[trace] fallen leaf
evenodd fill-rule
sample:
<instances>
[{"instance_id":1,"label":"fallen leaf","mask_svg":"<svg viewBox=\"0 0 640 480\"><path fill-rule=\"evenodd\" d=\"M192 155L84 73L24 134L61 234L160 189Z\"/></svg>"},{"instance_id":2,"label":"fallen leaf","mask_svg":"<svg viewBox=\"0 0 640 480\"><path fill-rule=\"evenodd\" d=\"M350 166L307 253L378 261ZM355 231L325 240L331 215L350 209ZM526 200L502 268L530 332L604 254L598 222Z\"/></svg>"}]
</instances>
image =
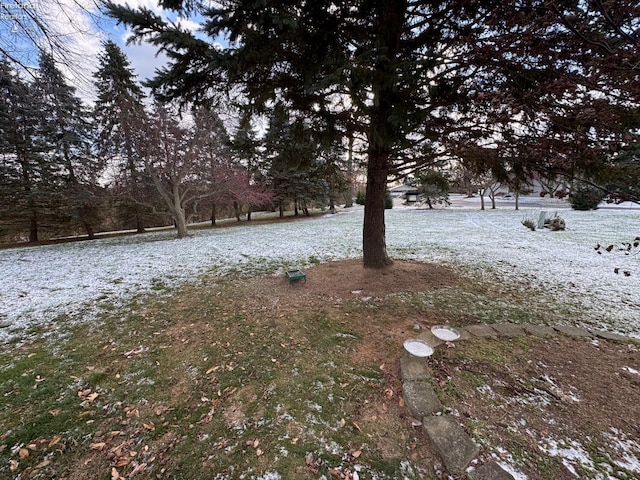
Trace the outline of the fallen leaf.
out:
<instances>
[{"instance_id":1,"label":"fallen leaf","mask_svg":"<svg viewBox=\"0 0 640 480\"><path fill-rule=\"evenodd\" d=\"M361 456L362 452L361 450L358 450L354 452L353 451L352 456L354 458L359 458Z\"/></svg>"},{"instance_id":2,"label":"fallen leaf","mask_svg":"<svg viewBox=\"0 0 640 480\"><path fill-rule=\"evenodd\" d=\"M106 444L105 442L99 442L95 443L91 443L90 446L91 449L100 450L105 449L103 448L107 445Z\"/></svg>"},{"instance_id":3,"label":"fallen leaf","mask_svg":"<svg viewBox=\"0 0 640 480\"><path fill-rule=\"evenodd\" d=\"M398 402L400 407L404 407L405 405L405 403L403 397L399 397L399 402Z\"/></svg>"},{"instance_id":4,"label":"fallen leaf","mask_svg":"<svg viewBox=\"0 0 640 480\"><path fill-rule=\"evenodd\" d=\"M45 467L49 465L50 465L51 462L47 460L46 460L33 467L36 469L44 468Z\"/></svg>"},{"instance_id":5,"label":"fallen leaf","mask_svg":"<svg viewBox=\"0 0 640 480\"><path fill-rule=\"evenodd\" d=\"M142 464L137 464L134 468L129 474L129 478L133 477L135 475L140 472L144 471L147 465L147 463L140 463Z\"/></svg>"},{"instance_id":6,"label":"fallen leaf","mask_svg":"<svg viewBox=\"0 0 640 480\"><path fill-rule=\"evenodd\" d=\"M62 438L60 435L55 435L49 443L48 446L48 448L50 448L54 446L58 443L59 443Z\"/></svg>"},{"instance_id":7,"label":"fallen leaf","mask_svg":"<svg viewBox=\"0 0 640 480\"><path fill-rule=\"evenodd\" d=\"M91 389L87 389L83 390L79 390L77 393L78 397L82 398L85 397L91 393Z\"/></svg>"},{"instance_id":8,"label":"fallen leaf","mask_svg":"<svg viewBox=\"0 0 640 480\"><path fill-rule=\"evenodd\" d=\"M61 413L61 410L59 409L54 409L48 412L54 417L57 416Z\"/></svg>"},{"instance_id":9,"label":"fallen leaf","mask_svg":"<svg viewBox=\"0 0 640 480\"><path fill-rule=\"evenodd\" d=\"M20 459L24 459L28 458L29 454L29 451L25 448L20 448L19 451L19 455Z\"/></svg>"},{"instance_id":10,"label":"fallen leaf","mask_svg":"<svg viewBox=\"0 0 640 480\"><path fill-rule=\"evenodd\" d=\"M112 468L111 473L111 479L114 480L119 480L122 478L116 468Z\"/></svg>"},{"instance_id":11,"label":"fallen leaf","mask_svg":"<svg viewBox=\"0 0 640 480\"><path fill-rule=\"evenodd\" d=\"M10 471L14 472L18 467L19 466L19 462L16 462L18 461L12 459L11 461L10 459Z\"/></svg>"},{"instance_id":12,"label":"fallen leaf","mask_svg":"<svg viewBox=\"0 0 640 480\"><path fill-rule=\"evenodd\" d=\"M256 451L256 455L259 456L260 456L264 453L263 452L259 447Z\"/></svg>"},{"instance_id":13,"label":"fallen leaf","mask_svg":"<svg viewBox=\"0 0 640 480\"><path fill-rule=\"evenodd\" d=\"M91 403L99 396L99 395L100 394L95 392L89 395L88 395L86 399Z\"/></svg>"}]
</instances>

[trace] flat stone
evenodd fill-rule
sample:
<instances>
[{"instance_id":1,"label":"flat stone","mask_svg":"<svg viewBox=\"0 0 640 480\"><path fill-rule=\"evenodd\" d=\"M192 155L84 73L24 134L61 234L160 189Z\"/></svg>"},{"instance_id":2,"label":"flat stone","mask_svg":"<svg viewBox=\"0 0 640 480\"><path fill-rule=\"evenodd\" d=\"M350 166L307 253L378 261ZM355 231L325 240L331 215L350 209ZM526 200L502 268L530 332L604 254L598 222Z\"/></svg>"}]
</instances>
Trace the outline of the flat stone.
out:
<instances>
[{"instance_id":1,"label":"flat stone","mask_svg":"<svg viewBox=\"0 0 640 480\"><path fill-rule=\"evenodd\" d=\"M438 412L442 411L443 406L429 382L423 381L405 381L403 384L403 398L409 410L414 417L420 419Z\"/></svg>"},{"instance_id":2,"label":"flat stone","mask_svg":"<svg viewBox=\"0 0 640 480\"><path fill-rule=\"evenodd\" d=\"M571 337L592 337L592 334L587 330L583 328L570 326L564 326L561 325L552 327L557 331Z\"/></svg>"},{"instance_id":3,"label":"flat stone","mask_svg":"<svg viewBox=\"0 0 640 480\"><path fill-rule=\"evenodd\" d=\"M479 325L469 325L464 328L467 332L474 336L479 337L487 337L496 336L497 332L489 326L484 324Z\"/></svg>"},{"instance_id":4,"label":"flat stone","mask_svg":"<svg viewBox=\"0 0 640 480\"><path fill-rule=\"evenodd\" d=\"M503 469L495 461L491 461L467 473L467 478L470 480L514 480L514 477Z\"/></svg>"},{"instance_id":5,"label":"flat stone","mask_svg":"<svg viewBox=\"0 0 640 480\"><path fill-rule=\"evenodd\" d=\"M627 342L633 340L628 337L623 335L611 332L604 331L602 330L590 329L590 332L597 337L608 340Z\"/></svg>"},{"instance_id":6,"label":"flat stone","mask_svg":"<svg viewBox=\"0 0 640 480\"><path fill-rule=\"evenodd\" d=\"M552 336L556 334L556 331L551 327L543 325L534 325L528 324L523 326L526 333L532 335L542 337Z\"/></svg>"},{"instance_id":7,"label":"flat stone","mask_svg":"<svg viewBox=\"0 0 640 480\"><path fill-rule=\"evenodd\" d=\"M491 324L491 327L498 332L498 335L503 336L519 336L525 334L525 330L521 325L508 323L501 323L499 324Z\"/></svg>"},{"instance_id":8,"label":"flat stone","mask_svg":"<svg viewBox=\"0 0 640 480\"><path fill-rule=\"evenodd\" d=\"M449 416L431 416L423 419L423 427L432 443L436 451L442 460L449 473L453 475L462 475L470 463L479 454L479 448L456 421Z\"/></svg>"},{"instance_id":9,"label":"flat stone","mask_svg":"<svg viewBox=\"0 0 640 480\"><path fill-rule=\"evenodd\" d=\"M403 382L414 381L426 381L430 379L430 376L425 359L413 356L407 353L405 353L401 358L400 362L401 366L401 378Z\"/></svg>"}]
</instances>

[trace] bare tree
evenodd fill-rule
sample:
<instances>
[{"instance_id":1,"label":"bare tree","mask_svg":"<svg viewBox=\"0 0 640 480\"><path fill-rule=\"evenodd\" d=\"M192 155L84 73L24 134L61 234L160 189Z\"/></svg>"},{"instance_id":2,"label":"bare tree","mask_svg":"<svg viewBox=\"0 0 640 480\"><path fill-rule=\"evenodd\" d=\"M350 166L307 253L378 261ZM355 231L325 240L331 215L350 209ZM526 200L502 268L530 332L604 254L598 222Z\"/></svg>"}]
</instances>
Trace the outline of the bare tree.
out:
<instances>
[{"instance_id":1,"label":"bare tree","mask_svg":"<svg viewBox=\"0 0 640 480\"><path fill-rule=\"evenodd\" d=\"M76 80L86 85L90 84L90 77L87 73L94 69L87 67L87 62L91 62L92 56L87 54L87 50L98 44L94 40L99 34L102 15L100 0L7 0L0 3L0 56L7 58L28 72L37 64L39 54L50 54L61 67Z\"/></svg>"}]
</instances>

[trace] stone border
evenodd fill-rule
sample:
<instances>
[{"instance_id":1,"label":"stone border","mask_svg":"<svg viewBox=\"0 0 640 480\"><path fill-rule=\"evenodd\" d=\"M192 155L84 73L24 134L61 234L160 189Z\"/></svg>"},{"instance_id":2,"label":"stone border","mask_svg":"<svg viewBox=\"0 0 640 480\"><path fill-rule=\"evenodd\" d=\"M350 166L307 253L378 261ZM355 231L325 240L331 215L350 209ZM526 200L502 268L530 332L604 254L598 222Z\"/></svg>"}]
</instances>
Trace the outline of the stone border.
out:
<instances>
[{"instance_id":1,"label":"stone border","mask_svg":"<svg viewBox=\"0 0 640 480\"><path fill-rule=\"evenodd\" d=\"M513 476L502 468L494 461L490 461L467 473L466 470L479 453L479 448L452 416L443 414L444 408L432 386L432 380L427 367L426 359L413 356L406 351L400 361L400 365L403 395L406 406L413 417L422 420L423 429L449 473L458 476L466 474L469 480L514 480ZM462 341L480 337L509 337L525 335L546 337L560 334L575 338L597 338L625 342L640 343L637 339L605 331L569 326L550 326L523 324L502 323L474 325L458 328L461 335L458 341ZM433 335L430 330L423 330L414 337L427 343L435 349L444 342Z\"/></svg>"}]
</instances>

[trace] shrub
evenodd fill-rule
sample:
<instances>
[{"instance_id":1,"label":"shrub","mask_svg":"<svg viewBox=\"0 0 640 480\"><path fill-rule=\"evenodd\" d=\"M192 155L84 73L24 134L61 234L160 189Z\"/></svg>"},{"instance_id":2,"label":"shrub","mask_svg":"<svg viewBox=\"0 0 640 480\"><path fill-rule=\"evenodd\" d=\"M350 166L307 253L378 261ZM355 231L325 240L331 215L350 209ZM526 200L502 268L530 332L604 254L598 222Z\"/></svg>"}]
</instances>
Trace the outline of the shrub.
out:
<instances>
[{"instance_id":1,"label":"shrub","mask_svg":"<svg viewBox=\"0 0 640 480\"><path fill-rule=\"evenodd\" d=\"M580 186L574 189L570 199L570 205L575 210L587 211L588 210L596 210L599 204L604 198L605 195L603 191L594 187L588 186Z\"/></svg>"},{"instance_id":2,"label":"shrub","mask_svg":"<svg viewBox=\"0 0 640 480\"><path fill-rule=\"evenodd\" d=\"M524 219L526 220L522 220L522 224L526 227L530 229L531 231L535 231L536 229L536 225L534 221L530 219Z\"/></svg>"},{"instance_id":3,"label":"shrub","mask_svg":"<svg viewBox=\"0 0 640 480\"><path fill-rule=\"evenodd\" d=\"M365 203L365 192L362 190L358 190L356 197L355 203L359 205L364 205Z\"/></svg>"}]
</instances>

